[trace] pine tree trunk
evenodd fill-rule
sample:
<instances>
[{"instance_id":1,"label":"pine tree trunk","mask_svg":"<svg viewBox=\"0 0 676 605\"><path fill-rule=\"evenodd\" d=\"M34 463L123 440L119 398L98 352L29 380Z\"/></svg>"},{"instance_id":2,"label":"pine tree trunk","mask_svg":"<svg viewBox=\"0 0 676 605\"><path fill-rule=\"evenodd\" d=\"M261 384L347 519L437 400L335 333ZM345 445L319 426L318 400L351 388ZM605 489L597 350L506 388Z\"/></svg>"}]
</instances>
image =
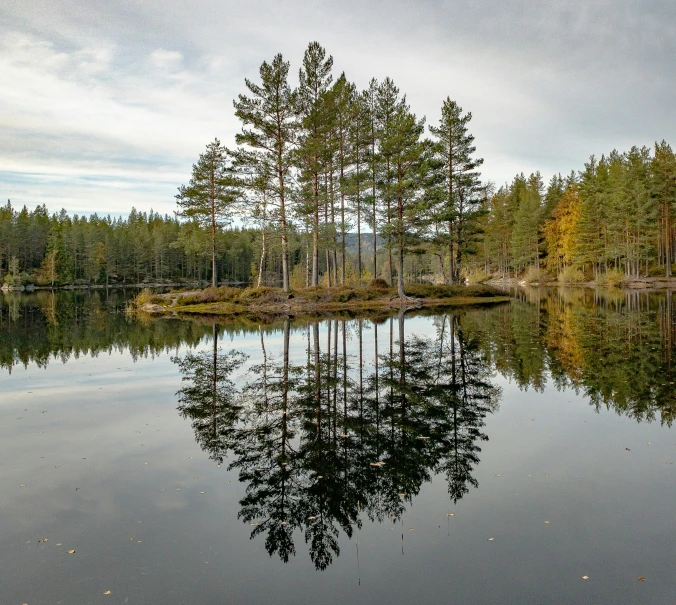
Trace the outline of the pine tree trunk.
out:
<instances>
[{"instance_id":1,"label":"pine tree trunk","mask_svg":"<svg viewBox=\"0 0 676 605\"><path fill-rule=\"evenodd\" d=\"M357 191L357 238L358 260L358 284L361 285L362 281L362 265L361 242L361 235L360 224L361 218L360 209L360 205L359 188Z\"/></svg>"},{"instance_id":2,"label":"pine tree trunk","mask_svg":"<svg viewBox=\"0 0 676 605\"><path fill-rule=\"evenodd\" d=\"M214 288L217 287L217 281L216 258L216 232L215 209L215 201L212 197L212 223L211 227L212 235L212 285Z\"/></svg>"},{"instance_id":3,"label":"pine tree trunk","mask_svg":"<svg viewBox=\"0 0 676 605\"><path fill-rule=\"evenodd\" d=\"M311 284L316 287L318 285L319 265L319 252L318 245L319 223L319 195L318 190L319 186L318 181L318 175L315 173L314 180L314 196L315 201L314 206L313 241L312 270L312 277Z\"/></svg>"},{"instance_id":4,"label":"pine tree trunk","mask_svg":"<svg viewBox=\"0 0 676 605\"><path fill-rule=\"evenodd\" d=\"M403 222L403 200L399 197L398 204L398 219L399 223L398 246L399 250L398 251L398 279L397 281L398 295L401 299L405 297L404 280L404 245Z\"/></svg>"},{"instance_id":5,"label":"pine tree trunk","mask_svg":"<svg viewBox=\"0 0 676 605\"><path fill-rule=\"evenodd\" d=\"M262 232L262 247L260 260L259 265L259 270L258 275L257 286L260 288L262 285L263 274L265 266L266 250L266 232L265 227Z\"/></svg>"}]
</instances>

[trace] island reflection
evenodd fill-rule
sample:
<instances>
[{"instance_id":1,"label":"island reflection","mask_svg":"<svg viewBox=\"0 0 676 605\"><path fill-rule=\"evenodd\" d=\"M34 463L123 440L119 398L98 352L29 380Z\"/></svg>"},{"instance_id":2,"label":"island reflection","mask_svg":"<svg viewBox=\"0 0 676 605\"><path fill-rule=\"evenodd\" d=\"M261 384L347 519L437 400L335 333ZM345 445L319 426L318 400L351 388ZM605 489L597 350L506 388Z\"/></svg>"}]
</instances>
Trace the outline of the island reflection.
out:
<instances>
[{"instance_id":1,"label":"island reflection","mask_svg":"<svg viewBox=\"0 0 676 605\"><path fill-rule=\"evenodd\" d=\"M290 320L284 321L282 353L277 359L267 351L265 334L260 331L261 362L250 367L244 384L237 390L231 377L246 359L236 350L225 352L218 349L218 331L214 329L212 350L175 358L186 384L178 393L180 414L191 420L198 444L219 464L232 452L229 468L238 470L240 481L247 485L238 516L253 527L251 537L263 535L269 555L276 553L285 562L296 553L294 533L302 533L316 568L325 569L340 552L338 541L341 530L350 538L364 520L398 522L424 483L440 472L446 476L450 500L456 502L478 484L472 473L479 461L480 442L489 439L482 430L486 415L496 410L501 390L491 383L492 370L484 360L477 341L464 333L460 316L451 314L435 317L436 337L407 336L403 312L379 325L371 322L338 320L310 323L305 329L307 344L305 360L290 359ZM373 330L372 364L365 363L363 331Z\"/></svg>"}]
</instances>

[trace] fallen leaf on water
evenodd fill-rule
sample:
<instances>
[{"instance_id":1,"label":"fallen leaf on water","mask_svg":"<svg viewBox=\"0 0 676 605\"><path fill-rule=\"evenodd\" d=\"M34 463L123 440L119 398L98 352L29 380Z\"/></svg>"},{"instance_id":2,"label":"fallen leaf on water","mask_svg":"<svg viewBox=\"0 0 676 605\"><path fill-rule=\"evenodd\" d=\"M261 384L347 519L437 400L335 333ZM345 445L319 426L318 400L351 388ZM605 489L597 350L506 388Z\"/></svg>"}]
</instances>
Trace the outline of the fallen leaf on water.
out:
<instances>
[{"instance_id":1,"label":"fallen leaf on water","mask_svg":"<svg viewBox=\"0 0 676 605\"><path fill-rule=\"evenodd\" d=\"M404 497L407 495L404 493L399 493L398 495L403 498Z\"/></svg>"},{"instance_id":2,"label":"fallen leaf on water","mask_svg":"<svg viewBox=\"0 0 676 605\"><path fill-rule=\"evenodd\" d=\"M250 523L251 526L259 526L259 524L257 523Z\"/></svg>"},{"instance_id":3,"label":"fallen leaf on water","mask_svg":"<svg viewBox=\"0 0 676 605\"><path fill-rule=\"evenodd\" d=\"M56 546L62 546L62 543L57 543Z\"/></svg>"},{"instance_id":4,"label":"fallen leaf on water","mask_svg":"<svg viewBox=\"0 0 676 605\"><path fill-rule=\"evenodd\" d=\"M414 528L409 528L409 531L414 531Z\"/></svg>"},{"instance_id":5,"label":"fallen leaf on water","mask_svg":"<svg viewBox=\"0 0 676 605\"><path fill-rule=\"evenodd\" d=\"M501 475L499 474L494 475L497 477L501 477Z\"/></svg>"},{"instance_id":6,"label":"fallen leaf on water","mask_svg":"<svg viewBox=\"0 0 676 605\"><path fill-rule=\"evenodd\" d=\"M319 479L323 479L324 477L320 475L321 476L316 477Z\"/></svg>"},{"instance_id":7,"label":"fallen leaf on water","mask_svg":"<svg viewBox=\"0 0 676 605\"><path fill-rule=\"evenodd\" d=\"M488 538L488 541L494 541L494 538L490 537L492 538Z\"/></svg>"},{"instance_id":8,"label":"fallen leaf on water","mask_svg":"<svg viewBox=\"0 0 676 605\"><path fill-rule=\"evenodd\" d=\"M37 542L42 543L46 542L49 540L46 538L42 539L41 539Z\"/></svg>"},{"instance_id":9,"label":"fallen leaf on water","mask_svg":"<svg viewBox=\"0 0 676 605\"><path fill-rule=\"evenodd\" d=\"M181 491L180 488L176 488L176 491Z\"/></svg>"},{"instance_id":10,"label":"fallen leaf on water","mask_svg":"<svg viewBox=\"0 0 676 605\"><path fill-rule=\"evenodd\" d=\"M307 518L310 520L314 520L318 517L314 516L311 516Z\"/></svg>"},{"instance_id":11,"label":"fallen leaf on water","mask_svg":"<svg viewBox=\"0 0 676 605\"><path fill-rule=\"evenodd\" d=\"M446 515L447 517L451 517L454 516L454 513L447 513Z\"/></svg>"},{"instance_id":12,"label":"fallen leaf on water","mask_svg":"<svg viewBox=\"0 0 676 605\"><path fill-rule=\"evenodd\" d=\"M142 543L142 541L140 540L138 540L137 543Z\"/></svg>"},{"instance_id":13,"label":"fallen leaf on water","mask_svg":"<svg viewBox=\"0 0 676 605\"><path fill-rule=\"evenodd\" d=\"M544 523L546 524L550 524L550 521L549 520L545 520Z\"/></svg>"},{"instance_id":14,"label":"fallen leaf on water","mask_svg":"<svg viewBox=\"0 0 676 605\"><path fill-rule=\"evenodd\" d=\"M582 575L582 579L586 580L589 579L589 576L585 576L587 575L583 576Z\"/></svg>"},{"instance_id":15,"label":"fallen leaf on water","mask_svg":"<svg viewBox=\"0 0 676 605\"><path fill-rule=\"evenodd\" d=\"M20 484L20 487L25 487L25 484Z\"/></svg>"},{"instance_id":16,"label":"fallen leaf on water","mask_svg":"<svg viewBox=\"0 0 676 605\"><path fill-rule=\"evenodd\" d=\"M200 494L205 494L205 492L203 491L201 491Z\"/></svg>"},{"instance_id":17,"label":"fallen leaf on water","mask_svg":"<svg viewBox=\"0 0 676 605\"><path fill-rule=\"evenodd\" d=\"M644 582L645 580L645 578L643 577L638 577L638 581Z\"/></svg>"},{"instance_id":18,"label":"fallen leaf on water","mask_svg":"<svg viewBox=\"0 0 676 605\"><path fill-rule=\"evenodd\" d=\"M77 551L73 550L70 550L69 549L68 554L73 554Z\"/></svg>"},{"instance_id":19,"label":"fallen leaf on water","mask_svg":"<svg viewBox=\"0 0 676 605\"><path fill-rule=\"evenodd\" d=\"M107 595L111 594L111 592L109 589L108 591L106 591L102 594Z\"/></svg>"},{"instance_id":20,"label":"fallen leaf on water","mask_svg":"<svg viewBox=\"0 0 676 605\"><path fill-rule=\"evenodd\" d=\"M287 522L283 521L285 522L281 522L281 525L287 525Z\"/></svg>"}]
</instances>

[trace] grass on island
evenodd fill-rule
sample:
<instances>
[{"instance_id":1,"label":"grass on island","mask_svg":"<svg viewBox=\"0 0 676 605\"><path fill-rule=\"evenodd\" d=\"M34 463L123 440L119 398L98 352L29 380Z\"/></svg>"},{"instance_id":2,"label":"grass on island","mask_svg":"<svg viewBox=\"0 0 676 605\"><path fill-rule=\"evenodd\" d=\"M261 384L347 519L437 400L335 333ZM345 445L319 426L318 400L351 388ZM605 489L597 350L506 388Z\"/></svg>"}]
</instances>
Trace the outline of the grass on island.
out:
<instances>
[{"instance_id":1,"label":"grass on island","mask_svg":"<svg viewBox=\"0 0 676 605\"><path fill-rule=\"evenodd\" d=\"M227 286L209 287L199 291L175 292L167 294L158 294L146 289L135 298L133 307L139 310L159 314L167 312L213 315L235 315L245 313L275 314L284 313L309 313L371 310L396 306L398 301L395 288L390 287L384 280L374 280L367 286L359 287L341 286L329 288L321 287L296 289L286 294L281 288L263 287L236 288ZM507 297L495 288L480 284L467 286L454 285L411 284L406 287L407 298L418 301L418 306L472 305L506 301Z\"/></svg>"}]
</instances>

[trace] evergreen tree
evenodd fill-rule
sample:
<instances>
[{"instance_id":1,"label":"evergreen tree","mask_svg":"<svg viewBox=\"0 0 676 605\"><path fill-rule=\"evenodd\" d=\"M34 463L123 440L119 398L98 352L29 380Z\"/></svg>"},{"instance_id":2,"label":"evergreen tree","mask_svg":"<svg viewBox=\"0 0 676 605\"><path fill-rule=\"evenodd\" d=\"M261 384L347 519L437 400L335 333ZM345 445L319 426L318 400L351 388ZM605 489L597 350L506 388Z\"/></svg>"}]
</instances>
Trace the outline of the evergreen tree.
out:
<instances>
[{"instance_id":1,"label":"evergreen tree","mask_svg":"<svg viewBox=\"0 0 676 605\"><path fill-rule=\"evenodd\" d=\"M212 286L216 287L218 282L216 259L216 239L217 231L230 222L233 214L233 206L237 199L238 191L233 187L234 183L232 175L227 164L225 148L221 146L220 141L216 139L208 144L205 152L201 154L197 163L193 165L191 180L188 185L182 185L176 197L180 211L180 215L194 220L204 227L209 229L211 240L212 278Z\"/></svg>"},{"instance_id":2,"label":"evergreen tree","mask_svg":"<svg viewBox=\"0 0 676 605\"><path fill-rule=\"evenodd\" d=\"M261 84L256 84L246 78L245 82L251 96L240 95L234 103L236 116L240 119L243 125L242 132L236 135L236 144L247 146L251 151L250 158L252 171L261 166L266 174L275 174L272 196L278 212L281 243L282 287L285 292L289 292L289 241L290 223L287 206L291 194L292 148L296 141L297 127L295 95L288 84L289 63L284 61L281 54L277 54L271 63L264 62L259 69Z\"/></svg>"},{"instance_id":3,"label":"evergreen tree","mask_svg":"<svg viewBox=\"0 0 676 605\"><path fill-rule=\"evenodd\" d=\"M303 66L299 72L299 85L296 98L301 128L299 136L297 157L301 168L301 178L305 185L301 192L305 193L301 212L312 216L312 261L311 286L317 286L319 277L319 246L320 228L319 221L321 204L320 199L320 177L325 168L330 125L326 96L332 82L331 71L334 59L330 56L326 57L326 50L317 42L311 42L304 53Z\"/></svg>"},{"instance_id":4,"label":"evergreen tree","mask_svg":"<svg viewBox=\"0 0 676 605\"><path fill-rule=\"evenodd\" d=\"M474 137L468 131L468 125L472 118L471 111L462 116L462 108L448 97L443 103L439 127L430 126L430 131L438 139L437 152L442 163L443 186L443 194L435 211L435 219L448 224L448 233L444 236L440 232L436 234L436 243L441 246L445 244L448 250L449 268L448 283L459 282L463 253L467 250L471 232L470 223L479 203L477 192L480 186L480 174L476 169L483 163L483 159L472 157L477 148L473 145Z\"/></svg>"},{"instance_id":5,"label":"evergreen tree","mask_svg":"<svg viewBox=\"0 0 676 605\"><path fill-rule=\"evenodd\" d=\"M393 210L391 217L385 229L385 235L390 242L390 246L396 248L398 264L397 277L397 291L400 298L405 298L404 273L404 256L411 246L420 242L422 231L426 225L424 213L424 199L421 188L426 169L425 153L430 144L419 140L424 131L424 119L418 120L406 105L400 104L389 118L382 133L382 153L387 158L389 175L385 183L384 193Z\"/></svg>"}]
</instances>

